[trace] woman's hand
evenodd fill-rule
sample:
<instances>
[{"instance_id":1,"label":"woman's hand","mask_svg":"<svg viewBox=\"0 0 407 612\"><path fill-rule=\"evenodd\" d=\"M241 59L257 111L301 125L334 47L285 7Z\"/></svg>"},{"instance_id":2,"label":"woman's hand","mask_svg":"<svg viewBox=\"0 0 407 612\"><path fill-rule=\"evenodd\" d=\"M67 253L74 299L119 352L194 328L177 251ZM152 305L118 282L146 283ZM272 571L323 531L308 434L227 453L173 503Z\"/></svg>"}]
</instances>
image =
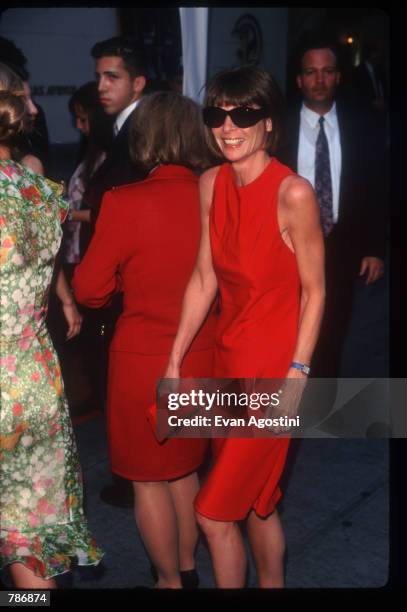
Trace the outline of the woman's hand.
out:
<instances>
[{"instance_id":1,"label":"woman's hand","mask_svg":"<svg viewBox=\"0 0 407 612\"><path fill-rule=\"evenodd\" d=\"M82 315L80 314L74 301L62 304L62 308L64 315L66 321L68 326L68 332L67 330L66 340L69 340L76 336L80 333L82 321Z\"/></svg>"},{"instance_id":2,"label":"woman's hand","mask_svg":"<svg viewBox=\"0 0 407 612\"><path fill-rule=\"evenodd\" d=\"M279 404L268 410L267 417L275 419L287 417L289 419L296 419L305 387L307 383L307 375L295 368L290 367L287 373L286 378L281 387L281 392L279 395ZM269 430L276 434L287 433L292 427L288 424L272 426Z\"/></svg>"}]
</instances>

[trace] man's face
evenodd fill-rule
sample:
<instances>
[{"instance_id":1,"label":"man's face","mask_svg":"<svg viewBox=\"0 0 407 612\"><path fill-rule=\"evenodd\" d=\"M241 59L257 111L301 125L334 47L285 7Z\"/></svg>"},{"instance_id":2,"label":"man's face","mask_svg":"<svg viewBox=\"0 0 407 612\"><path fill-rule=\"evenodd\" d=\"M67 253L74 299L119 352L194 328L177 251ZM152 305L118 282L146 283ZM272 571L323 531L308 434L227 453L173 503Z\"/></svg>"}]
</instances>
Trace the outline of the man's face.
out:
<instances>
[{"instance_id":1,"label":"man's face","mask_svg":"<svg viewBox=\"0 0 407 612\"><path fill-rule=\"evenodd\" d=\"M340 80L340 74L336 66L336 59L334 54L331 50L327 49L313 49L306 52L303 57L302 62L302 71L297 77L297 85L301 90L305 104L312 109L327 108L331 106L335 98L336 90Z\"/></svg>"},{"instance_id":2,"label":"man's face","mask_svg":"<svg viewBox=\"0 0 407 612\"><path fill-rule=\"evenodd\" d=\"M96 59L96 73L98 81L98 90L101 103L106 113L110 115L115 115L119 113L140 97L145 85L145 78L142 76L132 78L129 74L125 67L121 57L111 56Z\"/></svg>"}]
</instances>

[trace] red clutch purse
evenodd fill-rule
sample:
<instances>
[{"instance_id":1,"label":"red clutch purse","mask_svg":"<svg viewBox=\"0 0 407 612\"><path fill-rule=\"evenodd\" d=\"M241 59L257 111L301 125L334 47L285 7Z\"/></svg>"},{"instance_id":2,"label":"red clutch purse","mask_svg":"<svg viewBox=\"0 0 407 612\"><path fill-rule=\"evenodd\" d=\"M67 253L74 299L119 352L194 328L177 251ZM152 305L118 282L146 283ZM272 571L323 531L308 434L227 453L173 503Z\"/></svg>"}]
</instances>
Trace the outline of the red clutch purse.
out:
<instances>
[{"instance_id":1,"label":"red clutch purse","mask_svg":"<svg viewBox=\"0 0 407 612\"><path fill-rule=\"evenodd\" d=\"M154 435L158 442L161 444L166 441L167 437L165 436L159 436L157 433L157 405L155 401L154 403L150 405L147 411L147 419L149 422L152 429Z\"/></svg>"}]
</instances>

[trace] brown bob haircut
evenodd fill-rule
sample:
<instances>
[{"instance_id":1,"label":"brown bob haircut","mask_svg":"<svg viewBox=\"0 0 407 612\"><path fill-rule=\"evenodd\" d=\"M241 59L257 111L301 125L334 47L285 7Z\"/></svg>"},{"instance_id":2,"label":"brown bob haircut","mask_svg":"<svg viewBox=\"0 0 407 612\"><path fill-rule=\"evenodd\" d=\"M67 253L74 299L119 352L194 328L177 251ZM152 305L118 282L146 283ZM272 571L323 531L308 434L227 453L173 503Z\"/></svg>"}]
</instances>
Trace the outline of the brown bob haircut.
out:
<instances>
[{"instance_id":1,"label":"brown bob haircut","mask_svg":"<svg viewBox=\"0 0 407 612\"><path fill-rule=\"evenodd\" d=\"M277 83L270 73L263 69L251 66L244 66L236 68L225 70L215 75L208 84L206 90L205 106L250 106L254 105L267 110L267 115L272 121L272 131L268 133L265 148L269 154L274 154L279 144L282 126L283 98ZM224 160L210 128L205 127L206 140L211 154L219 160Z\"/></svg>"},{"instance_id":2,"label":"brown bob haircut","mask_svg":"<svg viewBox=\"0 0 407 612\"><path fill-rule=\"evenodd\" d=\"M145 170L150 170L158 164L173 164L185 166L195 171L203 170L210 165L204 133L203 121L200 107L192 100L176 92L170 91L163 91L144 96L140 101L133 113L130 130L130 153L134 164Z\"/></svg>"}]
</instances>

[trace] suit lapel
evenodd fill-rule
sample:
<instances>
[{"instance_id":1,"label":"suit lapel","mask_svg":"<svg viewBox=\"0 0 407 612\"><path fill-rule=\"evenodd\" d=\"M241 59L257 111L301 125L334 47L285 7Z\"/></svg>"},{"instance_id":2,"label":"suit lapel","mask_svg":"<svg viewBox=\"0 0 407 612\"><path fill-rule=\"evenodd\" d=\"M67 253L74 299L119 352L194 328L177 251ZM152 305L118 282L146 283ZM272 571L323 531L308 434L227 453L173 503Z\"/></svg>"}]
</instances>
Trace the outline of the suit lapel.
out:
<instances>
[{"instance_id":1,"label":"suit lapel","mask_svg":"<svg viewBox=\"0 0 407 612\"><path fill-rule=\"evenodd\" d=\"M132 113L126 120L121 129L117 135L113 140L105 159L94 174L95 181L97 181L99 177L105 176L109 169L116 163L117 159L123 157L123 146L128 137L128 134Z\"/></svg>"}]
</instances>

